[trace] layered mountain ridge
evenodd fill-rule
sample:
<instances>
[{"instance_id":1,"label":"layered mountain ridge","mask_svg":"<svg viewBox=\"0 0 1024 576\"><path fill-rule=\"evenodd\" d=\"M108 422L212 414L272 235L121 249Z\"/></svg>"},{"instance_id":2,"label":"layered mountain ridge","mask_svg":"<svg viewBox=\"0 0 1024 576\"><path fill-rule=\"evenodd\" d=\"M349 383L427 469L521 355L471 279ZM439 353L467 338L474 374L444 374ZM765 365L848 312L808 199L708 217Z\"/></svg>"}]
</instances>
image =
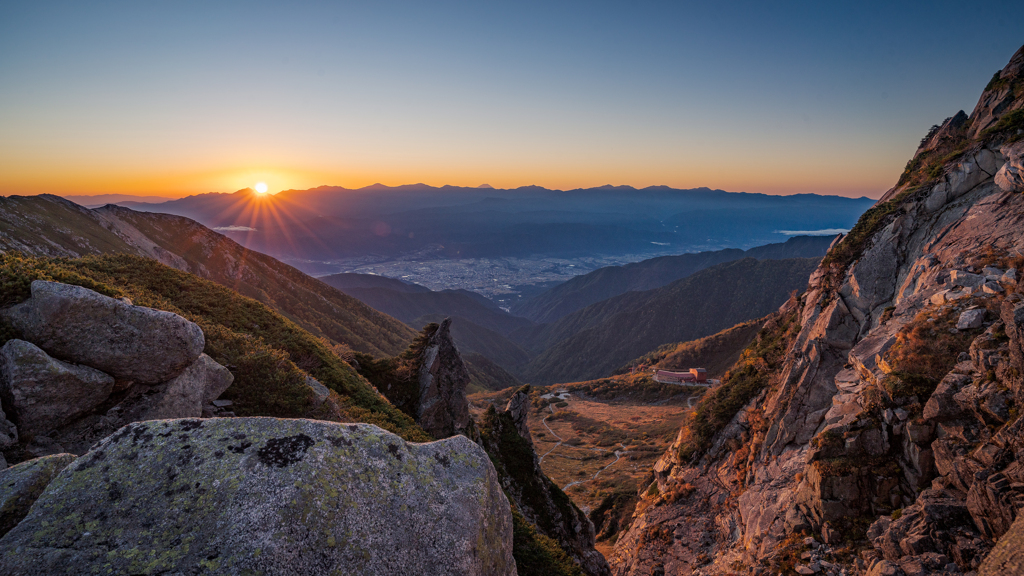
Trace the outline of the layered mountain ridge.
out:
<instances>
[{"instance_id":1,"label":"layered mountain ridge","mask_svg":"<svg viewBox=\"0 0 1024 576\"><path fill-rule=\"evenodd\" d=\"M356 190L327 186L306 190L288 190L275 195L257 194L247 189L230 194L203 194L158 204L122 203L136 210L183 215L231 236L245 246L288 261L310 273L338 272L334 260L372 256L380 258L432 255L445 258L522 258L660 254L719 249L729 246L744 248L783 241L794 231L848 229L871 200L815 195L773 196L705 189L678 190L666 187L631 188L627 186L561 191L528 186L510 190L420 186L374 186Z\"/></svg>"}]
</instances>

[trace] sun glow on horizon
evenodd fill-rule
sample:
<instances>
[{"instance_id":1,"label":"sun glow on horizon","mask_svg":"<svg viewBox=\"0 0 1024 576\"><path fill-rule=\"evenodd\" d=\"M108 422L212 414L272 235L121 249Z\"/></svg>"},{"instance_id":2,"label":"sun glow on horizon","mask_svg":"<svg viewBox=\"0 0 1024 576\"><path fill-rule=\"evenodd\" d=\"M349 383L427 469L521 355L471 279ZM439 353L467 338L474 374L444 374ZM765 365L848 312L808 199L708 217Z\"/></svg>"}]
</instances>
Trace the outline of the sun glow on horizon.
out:
<instances>
[{"instance_id":1,"label":"sun glow on horizon","mask_svg":"<svg viewBox=\"0 0 1024 576\"><path fill-rule=\"evenodd\" d=\"M268 189L267 184L263 182L259 182L255 184L254 188L257 193L262 194L266 193Z\"/></svg>"}]
</instances>

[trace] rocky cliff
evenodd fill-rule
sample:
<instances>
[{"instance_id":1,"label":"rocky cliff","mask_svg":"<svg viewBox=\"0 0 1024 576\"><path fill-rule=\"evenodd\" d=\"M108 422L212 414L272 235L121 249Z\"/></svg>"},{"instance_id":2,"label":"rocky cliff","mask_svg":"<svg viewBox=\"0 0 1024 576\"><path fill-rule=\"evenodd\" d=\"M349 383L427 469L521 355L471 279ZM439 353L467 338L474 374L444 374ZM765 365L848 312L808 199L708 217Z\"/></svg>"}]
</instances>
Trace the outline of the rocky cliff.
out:
<instances>
[{"instance_id":1,"label":"rocky cliff","mask_svg":"<svg viewBox=\"0 0 1024 576\"><path fill-rule=\"evenodd\" d=\"M655 469L651 484L644 487L632 527L617 542L613 565L615 574L856 573L896 575L953 574L1014 564L1000 540L1013 537L1018 508L1024 503L1024 442L1018 410L1024 400L1024 310L1018 281L1024 255L1024 47L989 83L972 115L956 114L930 133L898 182L825 257L802 296L789 302L765 326L720 387L705 396ZM994 546L1002 556L985 563Z\"/></svg>"}]
</instances>

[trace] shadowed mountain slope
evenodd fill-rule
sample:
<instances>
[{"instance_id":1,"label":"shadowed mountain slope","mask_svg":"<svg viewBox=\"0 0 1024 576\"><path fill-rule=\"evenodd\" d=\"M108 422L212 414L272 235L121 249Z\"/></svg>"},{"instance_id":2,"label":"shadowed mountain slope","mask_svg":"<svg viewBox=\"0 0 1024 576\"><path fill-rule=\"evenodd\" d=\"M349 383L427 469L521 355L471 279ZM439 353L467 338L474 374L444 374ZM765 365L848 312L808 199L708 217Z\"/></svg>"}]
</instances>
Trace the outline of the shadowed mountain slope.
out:
<instances>
[{"instance_id":1,"label":"shadowed mountain slope","mask_svg":"<svg viewBox=\"0 0 1024 576\"><path fill-rule=\"evenodd\" d=\"M814 258L757 261L751 257L709 268L660 288L642 292L630 292L589 306L540 329L514 335L539 354L524 371L525 380L538 383L548 383L587 380L607 375L631 360L666 343L701 338L742 322L763 316L778 308L794 290L802 288L819 260Z\"/></svg>"},{"instance_id":2,"label":"shadowed mountain slope","mask_svg":"<svg viewBox=\"0 0 1024 576\"><path fill-rule=\"evenodd\" d=\"M401 292L415 293L420 292L431 292L429 288L417 284L383 276L371 274L349 273L341 273L317 277L317 279L348 294L351 289L383 288Z\"/></svg>"},{"instance_id":3,"label":"shadowed mountain slope","mask_svg":"<svg viewBox=\"0 0 1024 576\"><path fill-rule=\"evenodd\" d=\"M767 318L759 318L741 323L712 335L691 341L667 344L633 361L615 372L619 374L627 373L634 367L643 366L668 370L685 370L689 368L702 367L706 369L710 378L719 378L738 361L743 350L753 342Z\"/></svg>"},{"instance_id":4,"label":"shadowed mountain slope","mask_svg":"<svg viewBox=\"0 0 1024 576\"><path fill-rule=\"evenodd\" d=\"M660 257L620 266L603 267L560 284L526 301L518 303L513 307L513 312L541 323L549 323L594 303L632 291L648 290L660 287L714 265L749 257L761 260L773 259L823 257L834 236L797 236L785 242L756 247L748 250L730 249Z\"/></svg>"},{"instance_id":5,"label":"shadowed mountain slope","mask_svg":"<svg viewBox=\"0 0 1024 576\"><path fill-rule=\"evenodd\" d=\"M374 308L409 324L414 324L417 318L426 315L439 315L465 318L473 323L499 333L506 334L516 330L533 326L533 322L524 318L510 315L495 304L481 295L464 290L450 290L417 292L399 291L387 288L378 287L374 288L349 288L345 292Z\"/></svg>"}]
</instances>

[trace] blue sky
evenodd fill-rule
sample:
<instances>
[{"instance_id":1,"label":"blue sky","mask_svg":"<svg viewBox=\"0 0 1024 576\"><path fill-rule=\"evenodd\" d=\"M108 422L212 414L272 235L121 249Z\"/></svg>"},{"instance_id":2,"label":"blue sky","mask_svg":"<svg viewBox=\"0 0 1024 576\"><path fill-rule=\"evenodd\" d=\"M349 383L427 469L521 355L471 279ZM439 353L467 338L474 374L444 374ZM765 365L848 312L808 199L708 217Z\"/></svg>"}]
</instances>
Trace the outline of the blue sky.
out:
<instances>
[{"instance_id":1,"label":"blue sky","mask_svg":"<svg viewBox=\"0 0 1024 576\"><path fill-rule=\"evenodd\" d=\"M989 3L983 10L961 3L902 3L474 2L272 3L244 2L8 3L0 5L0 194L127 192L171 195L234 190L262 179L274 190L330 184L348 186L413 183L574 188L605 184L697 186L771 193L817 192L876 197L893 184L927 128L962 108L970 112L986 82L1024 42L1024 2Z\"/></svg>"}]
</instances>

